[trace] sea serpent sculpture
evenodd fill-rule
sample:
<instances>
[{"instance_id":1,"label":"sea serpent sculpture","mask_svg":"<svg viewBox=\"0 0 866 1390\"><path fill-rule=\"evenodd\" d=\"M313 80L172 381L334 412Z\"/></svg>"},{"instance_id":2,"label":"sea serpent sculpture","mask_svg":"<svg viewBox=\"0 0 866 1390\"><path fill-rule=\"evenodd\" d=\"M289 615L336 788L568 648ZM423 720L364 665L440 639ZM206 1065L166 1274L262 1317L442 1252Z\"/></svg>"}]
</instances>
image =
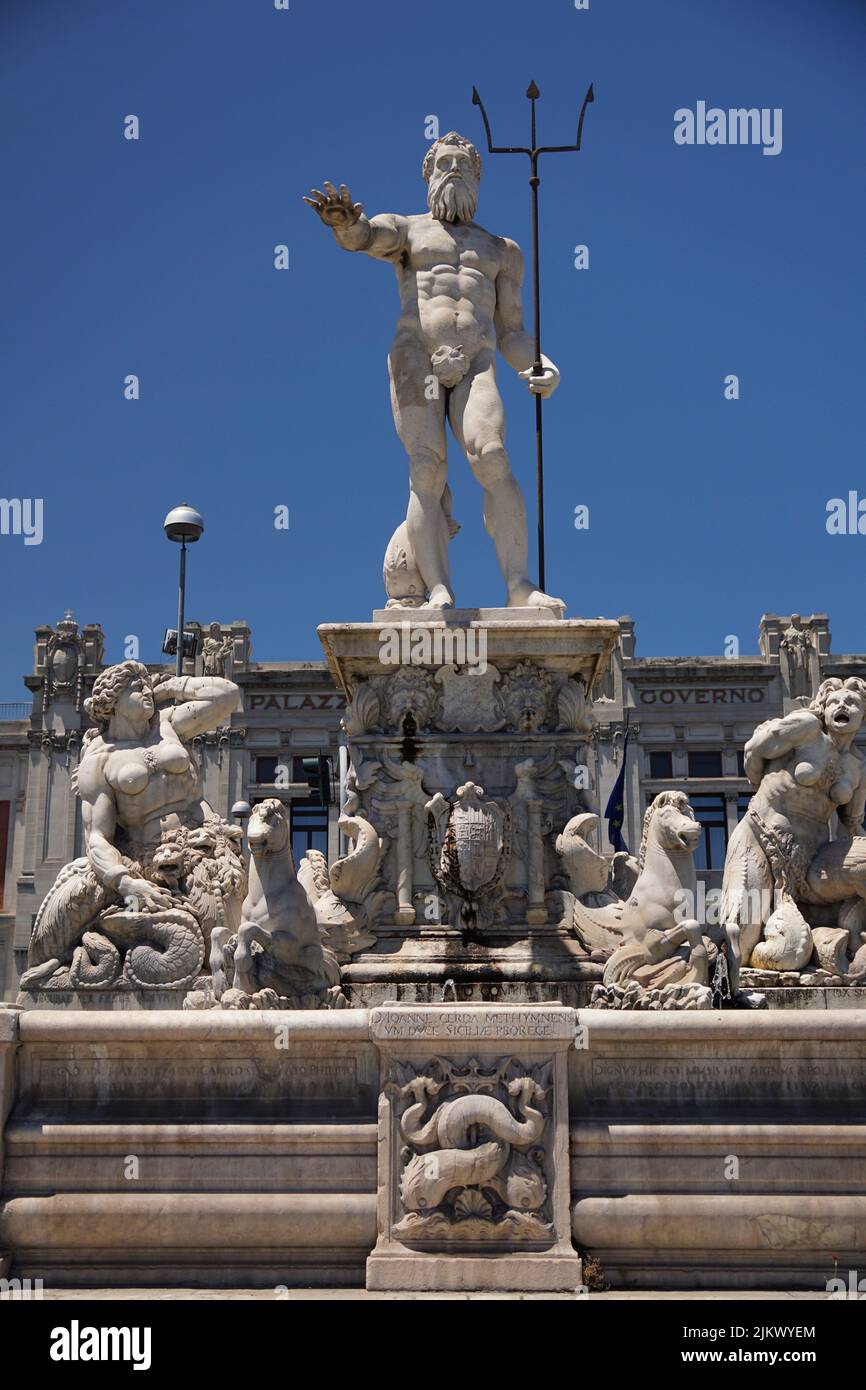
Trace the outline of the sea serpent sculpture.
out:
<instances>
[{"instance_id":1,"label":"sea serpent sculpture","mask_svg":"<svg viewBox=\"0 0 866 1390\"><path fill-rule=\"evenodd\" d=\"M441 1090L441 1084L427 1076L419 1076L403 1088L403 1094L415 1096L415 1103L406 1110L401 1121L401 1133L415 1146L438 1145L432 1152L416 1154L404 1168L400 1188L403 1205L410 1211L430 1210L440 1204L451 1189L488 1188L494 1191L508 1207L528 1208L542 1205L547 1189L540 1174L533 1180L522 1174L503 1176L513 1145L528 1146L540 1139L545 1123L545 1115L530 1103L544 1101L545 1091L531 1076L516 1077L507 1083L507 1094L515 1100L523 1119L516 1118L504 1102L489 1094L461 1095L446 1101L425 1122L421 1122L430 1100ZM480 1130L495 1137L471 1148L472 1135Z\"/></svg>"},{"instance_id":2,"label":"sea serpent sculpture","mask_svg":"<svg viewBox=\"0 0 866 1390\"><path fill-rule=\"evenodd\" d=\"M135 989L188 988L200 973L212 929L235 924L239 915L239 897L245 885L245 871L238 847L240 833L214 815L199 827L177 826L166 834L146 862L123 858L125 871L166 887L173 904L164 910L137 910L121 903L116 894L99 882L87 857L80 858L63 867L41 905L32 931L28 969L22 976L20 988L89 989L122 986Z\"/></svg>"}]
</instances>

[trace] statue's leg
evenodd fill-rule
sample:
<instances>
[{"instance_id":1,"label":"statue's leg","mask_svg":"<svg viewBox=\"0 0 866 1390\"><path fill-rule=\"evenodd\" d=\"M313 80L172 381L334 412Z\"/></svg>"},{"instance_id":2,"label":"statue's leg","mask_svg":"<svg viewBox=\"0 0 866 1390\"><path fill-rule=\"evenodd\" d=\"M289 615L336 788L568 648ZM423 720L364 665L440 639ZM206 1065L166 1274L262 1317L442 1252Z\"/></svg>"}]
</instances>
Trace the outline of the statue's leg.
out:
<instances>
[{"instance_id":1,"label":"statue's leg","mask_svg":"<svg viewBox=\"0 0 866 1390\"><path fill-rule=\"evenodd\" d=\"M720 919L727 940L729 972L732 994L739 993L739 972L741 967L748 966L752 953L761 937L764 926L774 907L774 881L771 868L746 816L737 826L728 845L723 878Z\"/></svg>"},{"instance_id":2,"label":"statue's leg","mask_svg":"<svg viewBox=\"0 0 866 1390\"><path fill-rule=\"evenodd\" d=\"M505 415L495 378L494 362L491 353L483 352L476 357L469 373L452 391L448 410L451 426L477 480L484 490L484 523L493 541L508 591L508 606L541 606L563 609L562 601L543 594L529 578L527 522L524 501L518 484L511 471L505 447Z\"/></svg>"},{"instance_id":3,"label":"statue's leg","mask_svg":"<svg viewBox=\"0 0 866 1390\"><path fill-rule=\"evenodd\" d=\"M416 563L434 606L453 606L447 548L448 536L443 521L442 499L447 479L447 449L444 424L446 391L441 387L435 391L430 387L431 367L429 354L414 337L397 337L388 356L392 409L397 433L409 456L410 496L407 518L407 528Z\"/></svg>"}]
</instances>

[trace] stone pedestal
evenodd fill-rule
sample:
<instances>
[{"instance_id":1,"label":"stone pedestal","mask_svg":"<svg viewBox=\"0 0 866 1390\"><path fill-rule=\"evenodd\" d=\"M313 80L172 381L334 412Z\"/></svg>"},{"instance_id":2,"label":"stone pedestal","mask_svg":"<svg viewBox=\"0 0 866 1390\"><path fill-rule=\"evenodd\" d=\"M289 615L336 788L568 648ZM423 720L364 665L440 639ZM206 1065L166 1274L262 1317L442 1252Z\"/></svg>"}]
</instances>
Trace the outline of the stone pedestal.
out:
<instances>
[{"instance_id":1,"label":"stone pedestal","mask_svg":"<svg viewBox=\"0 0 866 1390\"><path fill-rule=\"evenodd\" d=\"M363 825L368 840L380 843L380 859L350 908L373 938L345 964L344 979L356 1004L377 1005L390 998L435 1002L450 998L497 999L544 998L584 1002L575 987L601 974L576 941L561 897L569 882L555 848L556 837L573 814L594 809L595 761L591 692L618 640L618 623L604 620L563 620L548 610L384 610L371 623L322 625L318 631L331 672L349 702L344 721L351 759L343 821Z\"/></svg>"},{"instance_id":2,"label":"stone pedestal","mask_svg":"<svg viewBox=\"0 0 866 1390\"><path fill-rule=\"evenodd\" d=\"M573 1290L581 1283L581 1264L570 1239L568 1160L567 1052L574 1042L575 1014L570 1010L544 1004L536 1008L448 1007L411 1010L394 1005L371 1012L371 1035L380 1053L378 1241L366 1265L368 1290Z\"/></svg>"},{"instance_id":3,"label":"stone pedestal","mask_svg":"<svg viewBox=\"0 0 866 1390\"><path fill-rule=\"evenodd\" d=\"M866 1239L866 1016L862 1009L642 1013L499 1005L298 1012L55 1012L0 1009L0 1165L0 1274L46 1281L46 1287L362 1287L407 1289L575 1289L582 1283L577 1250L592 1258L610 1287L638 1289L798 1289L822 1295L832 1274L861 1270ZM430 1222L422 1216L421 1197L441 1198Z\"/></svg>"}]
</instances>

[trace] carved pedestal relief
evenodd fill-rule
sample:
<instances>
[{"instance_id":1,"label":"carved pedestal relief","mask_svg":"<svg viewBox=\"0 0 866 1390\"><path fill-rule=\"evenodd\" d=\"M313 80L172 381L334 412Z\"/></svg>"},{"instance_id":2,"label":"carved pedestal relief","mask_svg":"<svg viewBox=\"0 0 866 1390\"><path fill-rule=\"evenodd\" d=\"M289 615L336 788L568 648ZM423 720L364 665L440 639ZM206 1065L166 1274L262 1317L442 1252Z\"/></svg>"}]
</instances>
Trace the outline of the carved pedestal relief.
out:
<instances>
[{"instance_id":1,"label":"carved pedestal relief","mask_svg":"<svg viewBox=\"0 0 866 1390\"><path fill-rule=\"evenodd\" d=\"M511 1056L482 1062L476 1057L462 1063L437 1056L419 1067L406 1063L393 1062L386 1086L400 1140L399 1217L391 1230L404 1242L450 1242L533 1241L549 1245L553 1238L548 1200L546 1134L552 1075L552 1063L527 1068Z\"/></svg>"},{"instance_id":2,"label":"carved pedestal relief","mask_svg":"<svg viewBox=\"0 0 866 1390\"><path fill-rule=\"evenodd\" d=\"M552 849L557 829L577 811L590 808L586 745L595 728L585 680L524 659L509 667L399 666L385 674L354 679L344 720L354 780L361 791L360 809L382 839L381 888L390 898L382 897L379 918L371 927L423 927L433 921L466 934L512 923L541 928L551 922L547 895L558 887L559 864Z\"/></svg>"},{"instance_id":3,"label":"carved pedestal relief","mask_svg":"<svg viewBox=\"0 0 866 1390\"><path fill-rule=\"evenodd\" d=\"M367 1268L368 1288L505 1288L573 1289L580 1283L581 1265L571 1243L567 1105L567 1053L574 1040L574 1012L557 1005L471 1008L432 1006L417 1010L394 1005L372 1011L371 1036L380 1053L378 1241Z\"/></svg>"}]
</instances>

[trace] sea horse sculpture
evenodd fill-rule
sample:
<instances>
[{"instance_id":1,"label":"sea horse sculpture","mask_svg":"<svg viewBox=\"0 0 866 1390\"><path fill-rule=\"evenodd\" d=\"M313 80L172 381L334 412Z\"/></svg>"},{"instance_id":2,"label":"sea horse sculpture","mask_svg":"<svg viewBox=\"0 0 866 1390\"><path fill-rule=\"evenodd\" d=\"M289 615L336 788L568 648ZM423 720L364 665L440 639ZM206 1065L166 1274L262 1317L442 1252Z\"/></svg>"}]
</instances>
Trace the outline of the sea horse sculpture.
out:
<instances>
[{"instance_id":1,"label":"sea horse sculpture","mask_svg":"<svg viewBox=\"0 0 866 1390\"><path fill-rule=\"evenodd\" d=\"M347 963L355 954L372 946L376 939L369 929L370 917L382 895L373 892L384 844L372 825L362 816L344 814L337 823L352 842L351 853L340 858L329 868L326 857L321 851L309 849L298 867L297 876L312 906L326 945L341 963Z\"/></svg>"},{"instance_id":2,"label":"sea horse sculpture","mask_svg":"<svg viewBox=\"0 0 866 1390\"><path fill-rule=\"evenodd\" d=\"M599 824L598 814L582 811L570 819L555 841L555 848L568 875L571 892L565 895L568 920L581 945L588 955L602 959L623 942L621 924L624 902L616 896L615 885L621 877L624 863L635 864L631 857L622 852L615 857L614 868L618 873L614 880L614 892L610 889L611 867L607 859L590 846L589 837Z\"/></svg>"},{"instance_id":3,"label":"sea horse sculpture","mask_svg":"<svg viewBox=\"0 0 866 1390\"><path fill-rule=\"evenodd\" d=\"M348 855L338 858L330 868L329 886L333 892L341 898L351 901L361 901L375 876L383 853L383 842L372 825L362 816L344 814L339 819L338 826L352 842L352 850Z\"/></svg>"},{"instance_id":4,"label":"sea horse sculpture","mask_svg":"<svg viewBox=\"0 0 866 1390\"><path fill-rule=\"evenodd\" d=\"M599 820L593 813L581 813L568 822L555 844L569 877L572 887L571 910L573 931L589 955L606 961L603 984L621 988L633 981L648 989L671 984L707 984L709 957L698 922L688 914L696 902L696 879L693 856L701 831L684 792L666 791L656 796L645 814L641 844L637 863L623 852L615 856L613 884L625 890L625 897L618 900L608 884L608 862L589 845L587 837Z\"/></svg>"},{"instance_id":5,"label":"sea horse sculpture","mask_svg":"<svg viewBox=\"0 0 866 1390\"><path fill-rule=\"evenodd\" d=\"M515 1100L523 1118L518 1120L505 1103L490 1094L467 1094L444 1101L428 1120L422 1120L429 1101L442 1087L429 1076L416 1077L401 1092L416 1097L401 1119L401 1133L414 1147L437 1143L437 1149L411 1157L401 1177L401 1198L408 1211L428 1211L440 1204L449 1190L488 1185L508 1202L511 1196L525 1208L542 1205L547 1189L539 1174L533 1187L522 1173L514 1176L511 1194L507 1185L511 1179L502 1176L513 1146L527 1147L541 1139L546 1117L536 1106L545 1099L545 1090L530 1076L515 1077L506 1084L507 1093ZM490 1141L472 1144L473 1134L486 1132L494 1136Z\"/></svg>"},{"instance_id":6,"label":"sea horse sculpture","mask_svg":"<svg viewBox=\"0 0 866 1390\"><path fill-rule=\"evenodd\" d=\"M256 1006L305 1007L345 1007L346 1001L340 990L340 967L333 953L323 946L314 908L297 878L291 851L287 810L280 800L272 797L254 806L246 831L251 855L248 892L242 906L242 919L235 936L227 938L226 929L214 931L212 961L214 980L233 978L233 987L221 995L221 1007L250 1007L249 999L266 990L266 1000L255 1000Z\"/></svg>"},{"instance_id":7,"label":"sea horse sculpture","mask_svg":"<svg viewBox=\"0 0 866 1390\"><path fill-rule=\"evenodd\" d=\"M645 814L639 860L640 872L622 913L623 943L606 962L603 978L604 986L624 986L634 981L644 989L662 988L670 984L708 985L709 961L699 922L688 914L688 907L695 908L696 880L693 856L700 836L700 827L683 792L665 791L655 798Z\"/></svg>"}]
</instances>

